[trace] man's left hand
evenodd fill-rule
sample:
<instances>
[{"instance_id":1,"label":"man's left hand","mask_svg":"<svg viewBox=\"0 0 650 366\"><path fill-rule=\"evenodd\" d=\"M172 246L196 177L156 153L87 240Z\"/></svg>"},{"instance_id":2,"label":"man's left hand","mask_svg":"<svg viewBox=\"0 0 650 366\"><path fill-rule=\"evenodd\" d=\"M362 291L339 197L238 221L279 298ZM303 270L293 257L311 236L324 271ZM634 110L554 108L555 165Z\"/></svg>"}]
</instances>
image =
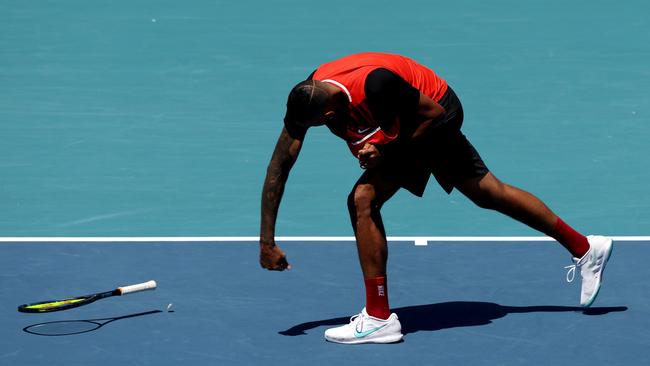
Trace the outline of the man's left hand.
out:
<instances>
[{"instance_id":1,"label":"man's left hand","mask_svg":"<svg viewBox=\"0 0 650 366\"><path fill-rule=\"evenodd\" d=\"M379 163L381 159L381 154L375 145L366 143L363 148L359 151L358 156L359 161L362 169L367 169L376 167Z\"/></svg>"}]
</instances>

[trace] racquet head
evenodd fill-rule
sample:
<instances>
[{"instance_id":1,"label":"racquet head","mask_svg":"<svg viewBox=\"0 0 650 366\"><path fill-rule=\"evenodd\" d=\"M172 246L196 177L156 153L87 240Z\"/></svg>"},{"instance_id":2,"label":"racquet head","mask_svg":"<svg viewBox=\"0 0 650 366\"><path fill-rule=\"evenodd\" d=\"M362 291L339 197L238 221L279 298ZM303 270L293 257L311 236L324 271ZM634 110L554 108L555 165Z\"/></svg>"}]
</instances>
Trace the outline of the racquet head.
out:
<instances>
[{"instance_id":1,"label":"racquet head","mask_svg":"<svg viewBox=\"0 0 650 366\"><path fill-rule=\"evenodd\" d=\"M79 297L57 300L46 301L29 304L23 304L18 307L18 312L31 313L38 313L51 312L65 310L85 305L93 302L98 299L107 296L99 296L103 294L95 294L93 295L81 296Z\"/></svg>"}]
</instances>

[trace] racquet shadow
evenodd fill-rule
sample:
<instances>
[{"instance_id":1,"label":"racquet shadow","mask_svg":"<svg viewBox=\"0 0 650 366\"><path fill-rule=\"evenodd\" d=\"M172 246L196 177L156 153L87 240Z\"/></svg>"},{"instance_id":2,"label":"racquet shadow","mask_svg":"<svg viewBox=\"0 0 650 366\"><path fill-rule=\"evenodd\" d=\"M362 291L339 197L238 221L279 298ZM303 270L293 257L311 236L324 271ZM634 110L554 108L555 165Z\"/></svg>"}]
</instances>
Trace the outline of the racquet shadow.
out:
<instances>
[{"instance_id":1,"label":"racquet shadow","mask_svg":"<svg viewBox=\"0 0 650 366\"><path fill-rule=\"evenodd\" d=\"M465 302L457 301L441 303L404 307L392 309L399 317L404 335L421 331L435 331L450 328L486 325L497 319L502 318L510 314L527 313L543 313L574 312L592 316L604 315L609 313L626 311L628 308L624 306L614 307L595 307L589 308L562 306L505 306L493 303L483 302ZM307 322L295 325L290 328L278 333L287 336L305 335L307 330L322 326L335 326L349 323L349 317L334 318Z\"/></svg>"},{"instance_id":2,"label":"racquet shadow","mask_svg":"<svg viewBox=\"0 0 650 366\"><path fill-rule=\"evenodd\" d=\"M44 336L63 336L80 334L95 331L107 324L120 320L148 315L163 312L160 310L154 310L150 311L109 318L74 320L69 320L45 322L29 325L23 328L23 331L30 334Z\"/></svg>"}]
</instances>

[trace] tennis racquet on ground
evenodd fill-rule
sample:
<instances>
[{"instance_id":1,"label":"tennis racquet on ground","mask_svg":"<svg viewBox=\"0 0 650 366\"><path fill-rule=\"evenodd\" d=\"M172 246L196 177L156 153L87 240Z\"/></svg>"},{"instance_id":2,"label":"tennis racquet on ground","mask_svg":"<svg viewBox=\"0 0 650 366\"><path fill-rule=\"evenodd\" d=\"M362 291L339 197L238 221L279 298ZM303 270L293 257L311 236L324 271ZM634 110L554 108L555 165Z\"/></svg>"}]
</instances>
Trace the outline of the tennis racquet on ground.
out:
<instances>
[{"instance_id":1,"label":"tennis racquet on ground","mask_svg":"<svg viewBox=\"0 0 650 366\"><path fill-rule=\"evenodd\" d=\"M23 304L18 307L18 312L31 313L39 313L59 311L83 306L108 297L125 295L131 293L139 292L149 290L154 290L157 285L155 281L151 280L143 283L119 287L115 290L71 298L69 298L58 300L44 301L30 304Z\"/></svg>"}]
</instances>

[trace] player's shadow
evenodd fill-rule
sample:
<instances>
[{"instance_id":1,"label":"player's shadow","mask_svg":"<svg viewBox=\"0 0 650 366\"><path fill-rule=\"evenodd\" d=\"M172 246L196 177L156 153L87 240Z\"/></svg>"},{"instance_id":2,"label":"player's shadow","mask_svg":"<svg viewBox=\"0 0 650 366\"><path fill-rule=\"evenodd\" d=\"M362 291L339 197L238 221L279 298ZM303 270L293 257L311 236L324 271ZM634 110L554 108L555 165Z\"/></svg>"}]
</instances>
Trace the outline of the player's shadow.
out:
<instances>
[{"instance_id":1,"label":"player's shadow","mask_svg":"<svg viewBox=\"0 0 650 366\"><path fill-rule=\"evenodd\" d=\"M561 306L505 306L493 303L483 302L463 302L459 301L425 305L411 306L393 309L400 319L403 335L420 331L433 331L450 328L486 325L497 319L504 317L510 314L523 313L533 313L542 312L546 313L563 312L576 312L591 316L607 314L611 312L620 312L625 311L629 308L623 306L615 307L595 307L589 308ZM307 330L322 326L335 326L349 323L349 317L334 318L307 322L295 325L290 328L279 333L286 336L305 335Z\"/></svg>"}]
</instances>

